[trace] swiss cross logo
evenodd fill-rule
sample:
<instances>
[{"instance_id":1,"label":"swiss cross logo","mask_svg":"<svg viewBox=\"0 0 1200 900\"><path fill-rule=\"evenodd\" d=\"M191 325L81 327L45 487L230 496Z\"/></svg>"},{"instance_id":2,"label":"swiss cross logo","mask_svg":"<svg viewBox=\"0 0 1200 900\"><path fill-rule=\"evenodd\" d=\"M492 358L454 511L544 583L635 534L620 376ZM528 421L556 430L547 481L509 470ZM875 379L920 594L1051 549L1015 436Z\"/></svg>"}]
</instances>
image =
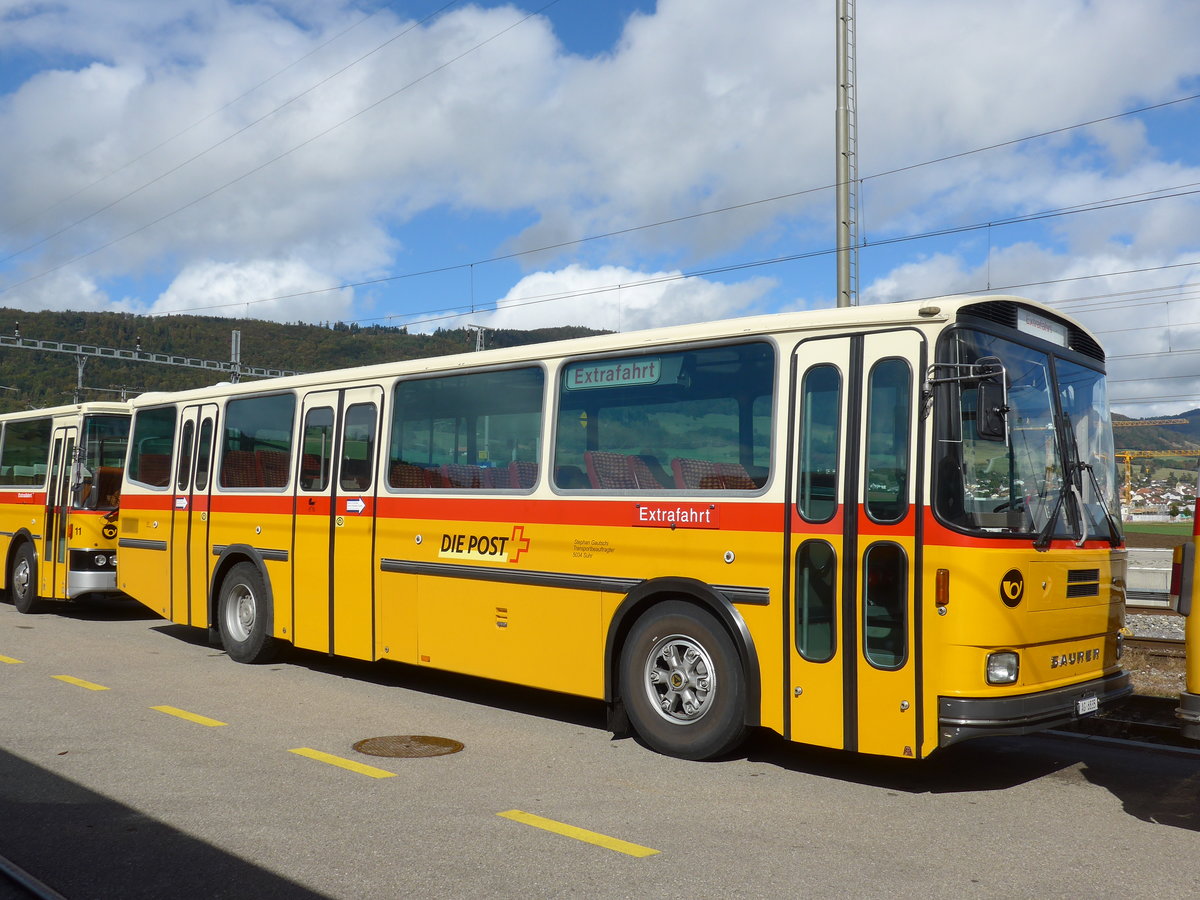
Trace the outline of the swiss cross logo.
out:
<instances>
[{"instance_id":1,"label":"swiss cross logo","mask_svg":"<svg viewBox=\"0 0 1200 900\"><path fill-rule=\"evenodd\" d=\"M521 525L515 525L510 539L512 551L508 561L511 563L517 563L521 555L530 548L531 539L524 536L524 527Z\"/></svg>"}]
</instances>

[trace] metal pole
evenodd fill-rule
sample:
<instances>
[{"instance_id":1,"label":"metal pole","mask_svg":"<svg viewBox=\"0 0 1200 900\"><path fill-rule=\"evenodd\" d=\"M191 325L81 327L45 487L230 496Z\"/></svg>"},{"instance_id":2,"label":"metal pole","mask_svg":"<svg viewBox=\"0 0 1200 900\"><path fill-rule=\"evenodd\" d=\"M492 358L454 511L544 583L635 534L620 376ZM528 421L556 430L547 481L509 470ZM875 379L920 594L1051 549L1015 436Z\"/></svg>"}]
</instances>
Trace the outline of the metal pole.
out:
<instances>
[{"instance_id":1,"label":"metal pole","mask_svg":"<svg viewBox=\"0 0 1200 900\"><path fill-rule=\"evenodd\" d=\"M856 166L853 52L854 17L853 0L837 0L837 71L836 148L837 287L837 307L855 306L856 246L856 226L854 204Z\"/></svg>"},{"instance_id":2,"label":"metal pole","mask_svg":"<svg viewBox=\"0 0 1200 900\"><path fill-rule=\"evenodd\" d=\"M83 382L83 377L84 371L87 361L87 357L81 354L76 356L77 370L77 381L73 401L76 405L82 401Z\"/></svg>"},{"instance_id":3,"label":"metal pole","mask_svg":"<svg viewBox=\"0 0 1200 900\"><path fill-rule=\"evenodd\" d=\"M235 384L240 383L241 359L240 355L241 335L240 330L232 330L231 335L231 383Z\"/></svg>"}]
</instances>

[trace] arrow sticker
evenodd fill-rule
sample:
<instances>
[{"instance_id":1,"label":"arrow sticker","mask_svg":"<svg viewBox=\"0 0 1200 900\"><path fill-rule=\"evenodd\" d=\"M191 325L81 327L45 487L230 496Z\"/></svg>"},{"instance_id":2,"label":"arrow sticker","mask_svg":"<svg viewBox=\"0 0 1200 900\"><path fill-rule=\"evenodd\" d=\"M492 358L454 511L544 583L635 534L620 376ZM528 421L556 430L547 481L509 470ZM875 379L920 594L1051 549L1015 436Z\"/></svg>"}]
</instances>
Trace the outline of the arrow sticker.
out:
<instances>
[{"instance_id":1,"label":"arrow sticker","mask_svg":"<svg viewBox=\"0 0 1200 900\"><path fill-rule=\"evenodd\" d=\"M365 508L366 505L362 498L354 498L346 500L346 511L360 514Z\"/></svg>"},{"instance_id":2,"label":"arrow sticker","mask_svg":"<svg viewBox=\"0 0 1200 900\"><path fill-rule=\"evenodd\" d=\"M181 510L187 509L188 505L188 500L184 497L176 497L175 500L175 508Z\"/></svg>"}]
</instances>

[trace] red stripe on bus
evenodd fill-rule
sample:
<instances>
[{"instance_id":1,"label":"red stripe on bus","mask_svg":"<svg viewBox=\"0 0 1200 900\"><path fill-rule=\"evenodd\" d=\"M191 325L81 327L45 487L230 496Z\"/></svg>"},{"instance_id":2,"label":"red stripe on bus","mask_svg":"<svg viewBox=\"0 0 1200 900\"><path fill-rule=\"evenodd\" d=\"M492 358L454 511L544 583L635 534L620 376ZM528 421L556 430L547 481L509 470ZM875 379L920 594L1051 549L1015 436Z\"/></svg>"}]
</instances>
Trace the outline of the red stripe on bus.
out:
<instances>
[{"instance_id":1,"label":"red stripe on bus","mask_svg":"<svg viewBox=\"0 0 1200 900\"><path fill-rule=\"evenodd\" d=\"M1031 549L1033 539L1029 536L1010 538L963 534L950 530L937 521L931 509L926 507L924 511L925 517L925 527L924 542L926 546L944 546L983 549L1010 549L1027 550ZM1079 549L1094 550L1098 549L1109 550L1113 549L1111 543L1105 536L1092 534L1081 548L1076 548L1074 539L1066 538L1052 540L1047 550Z\"/></svg>"},{"instance_id":2,"label":"red stripe on bus","mask_svg":"<svg viewBox=\"0 0 1200 900\"><path fill-rule=\"evenodd\" d=\"M857 526L859 534L864 536L885 537L889 536L898 537L915 537L917 516L913 514L913 507L907 507L904 518L893 524L880 523L870 519L863 506L858 506Z\"/></svg>"},{"instance_id":3,"label":"red stripe on bus","mask_svg":"<svg viewBox=\"0 0 1200 900\"><path fill-rule=\"evenodd\" d=\"M542 524L632 527L638 522L639 507L649 506L658 511L712 509L720 530L780 532L782 519L780 504L772 502L697 501L693 499L607 500L456 497L443 494L408 497L344 494L337 497L337 514L350 516L378 514L381 518L494 522L530 522ZM210 512L290 516L293 512L293 494L279 495L212 495ZM168 513L175 509L175 495L125 495L121 502L123 510ZM315 504L309 507L306 495L300 495L296 509L303 515L329 512L329 498L325 495L314 495ZM840 530L840 515L833 523L818 527L821 532ZM359 500L364 504L360 513L345 504ZM658 519L664 528L670 525L669 516ZM193 511L202 511L202 507L193 500Z\"/></svg>"}]
</instances>

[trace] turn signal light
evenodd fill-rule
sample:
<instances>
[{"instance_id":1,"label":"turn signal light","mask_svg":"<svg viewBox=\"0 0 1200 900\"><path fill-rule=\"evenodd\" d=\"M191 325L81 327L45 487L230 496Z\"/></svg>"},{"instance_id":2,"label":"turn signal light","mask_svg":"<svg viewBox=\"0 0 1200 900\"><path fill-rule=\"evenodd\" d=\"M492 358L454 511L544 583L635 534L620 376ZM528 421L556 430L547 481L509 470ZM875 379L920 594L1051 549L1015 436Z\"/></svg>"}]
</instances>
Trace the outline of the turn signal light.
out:
<instances>
[{"instance_id":1,"label":"turn signal light","mask_svg":"<svg viewBox=\"0 0 1200 900\"><path fill-rule=\"evenodd\" d=\"M941 568L936 571L935 592L935 605L938 607L946 607L949 602L949 589L950 573L948 569Z\"/></svg>"}]
</instances>

